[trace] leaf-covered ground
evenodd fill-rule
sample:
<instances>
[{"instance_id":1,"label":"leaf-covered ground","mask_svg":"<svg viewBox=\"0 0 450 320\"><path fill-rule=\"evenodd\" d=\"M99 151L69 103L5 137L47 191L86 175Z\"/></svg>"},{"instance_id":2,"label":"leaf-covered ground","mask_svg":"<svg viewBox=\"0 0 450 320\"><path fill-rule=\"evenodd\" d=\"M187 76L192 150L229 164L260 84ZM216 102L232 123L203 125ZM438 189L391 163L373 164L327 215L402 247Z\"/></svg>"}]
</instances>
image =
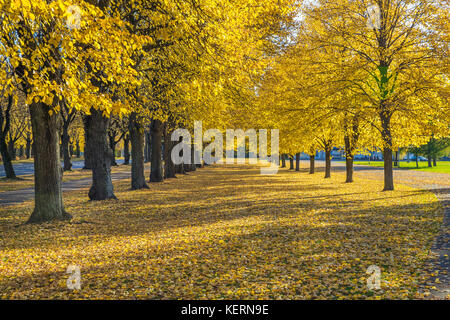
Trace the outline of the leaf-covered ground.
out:
<instances>
[{"instance_id":1,"label":"leaf-covered ground","mask_svg":"<svg viewBox=\"0 0 450 320\"><path fill-rule=\"evenodd\" d=\"M277 176L260 176L258 167L214 166L151 186L151 190L129 191L129 180L116 182L118 201L88 202L85 189L65 195L66 208L75 216L70 223L57 222L40 225L23 225L32 210L32 202L0 209L0 299L40 298L83 299L89 298L152 299L332 299L423 298L418 292L419 284L429 277L425 271L425 262L429 257L429 250L442 222L442 208L433 194L402 186L393 192L381 192L381 181L359 180L354 184L344 184L342 174L336 174L329 180L324 180L322 174L312 175L282 171ZM81 291L68 291L66 268L72 264L81 267ZM381 291L370 291L367 287L367 268L374 264L381 268Z\"/></svg>"}]
</instances>

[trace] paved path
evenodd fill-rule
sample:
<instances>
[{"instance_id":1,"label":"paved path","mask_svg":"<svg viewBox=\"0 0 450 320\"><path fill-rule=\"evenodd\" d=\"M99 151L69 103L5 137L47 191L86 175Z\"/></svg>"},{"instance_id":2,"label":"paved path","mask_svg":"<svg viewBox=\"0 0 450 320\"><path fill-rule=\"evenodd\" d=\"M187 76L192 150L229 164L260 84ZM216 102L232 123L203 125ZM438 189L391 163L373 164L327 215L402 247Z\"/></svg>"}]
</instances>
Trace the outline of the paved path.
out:
<instances>
[{"instance_id":1,"label":"paved path","mask_svg":"<svg viewBox=\"0 0 450 320\"><path fill-rule=\"evenodd\" d=\"M14 191L0 192L0 205L3 206L18 204L26 201L34 199L34 188L28 188L24 189L16 190ZM64 182L62 186L63 192L75 190L86 189L90 187L92 183L92 178L86 178ZM126 171L127 172L120 172L112 173L112 179L113 181L125 179L130 178L130 172Z\"/></svg>"},{"instance_id":2,"label":"paved path","mask_svg":"<svg viewBox=\"0 0 450 320\"><path fill-rule=\"evenodd\" d=\"M17 176L27 175L31 175L34 174L34 163L32 162L28 162L24 163L14 163L13 165L15 172ZM72 169L80 169L84 167L84 161L73 161L72 164ZM6 176L4 168L2 163L1 162L0 169L0 178ZM123 164L124 160L119 158L117 159L116 160L117 164Z\"/></svg>"}]
</instances>

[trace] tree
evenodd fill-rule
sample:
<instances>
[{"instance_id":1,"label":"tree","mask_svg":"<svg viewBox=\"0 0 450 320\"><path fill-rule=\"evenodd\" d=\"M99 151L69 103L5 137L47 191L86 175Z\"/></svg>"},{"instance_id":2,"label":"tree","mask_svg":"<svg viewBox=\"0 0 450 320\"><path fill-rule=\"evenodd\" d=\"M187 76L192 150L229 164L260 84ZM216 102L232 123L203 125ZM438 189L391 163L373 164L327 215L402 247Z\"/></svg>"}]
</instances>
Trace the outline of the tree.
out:
<instances>
[{"instance_id":1,"label":"tree","mask_svg":"<svg viewBox=\"0 0 450 320\"><path fill-rule=\"evenodd\" d=\"M345 54L347 58L342 61L343 65L336 65L334 55L321 56L322 61L314 60L331 69L329 74L337 74L343 70L352 70L351 74L347 73L346 80L339 79L329 82L339 88L346 86L367 100L365 117L380 132L384 157L384 191L394 190L393 176L392 153L395 146L395 139L400 140L399 125L412 121L416 129L435 133L448 131L448 125L441 125L444 118L441 107L445 82L444 64L446 51L444 43L445 32L439 19L445 10L437 1L376 0L376 16L369 16L369 27L366 13L367 7L364 1L340 0L342 1L321 1L319 5L310 7L305 10L306 20L310 27L308 35L314 51L324 47ZM430 128L430 119L434 119L437 125ZM334 72L333 65L341 69Z\"/></svg>"},{"instance_id":2,"label":"tree","mask_svg":"<svg viewBox=\"0 0 450 320\"><path fill-rule=\"evenodd\" d=\"M70 171L72 167L71 158L69 147L70 141L69 128L71 124L75 119L76 115L76 109L70 109L64 101L59 102L62 106L60 114L62 119L62 133L61 138L63 157L64 164L63 167L64 171Z\"/></svg>"},{"instance_id":3,"label":"tree","mask_svg":"<svg viewBox=\"0 0 450 320\"><path fill-rule=\"evenodd\" d=\"M144 155L143 151L144 147L144 119L135 112L130 114L129 127L129 132L131 143L132 152L131 155L132 159L131 178L131 186L133 190L148 188L148 186L145 180L144 167Z\"/></svg>"},{"instance_id":4,"label":"tree","mask_svg":"<svg viewBox=\"0 0 450 320\"><path fill-rule=\"evenodd\" d=\"M13 167L12 162L11 156L8 149L6 141L6 137L10 129L10 116L11 110L13 103L13 96L9 95L5 100L7 101L0 100L0 150L5 171L6 177L9 179L15 179L16 175Z\"/></svg>"},{"instance_id":5,"label":"tree","mask_svg":"<svg viewBox=\"0 0 450 320\"><path fill-rule=\"evenodd\" d=\"M122 21L103 11L106 1L101 1L100 8L81 0L78 7L63 1L8 1L0 0L0 20L2 21L0 29L0 56L6 57L16 80L21 85L16 88L24 92L30 111L34 143L35 161L35 208L28 222L40 222L49 220L70 218L63 205L61 186L61 174L59 158L59 131L61 127L60 102L64 101L73 108L87 112L94 110L95 118L104 123L97 115L115 109L120 113L120 109L126 109L126 105L112 96L121 96L117 90L133 90L139 82L131 66L132 62L129 55L139 48L143 42L136 36L126 32ZM108 85L108 90L101 90L97 84L108 82L116 85ZM81 14L84 19L77 21L77 14ZM102 192L90 192L96 195Z\"/></svg>"}]
</instances>

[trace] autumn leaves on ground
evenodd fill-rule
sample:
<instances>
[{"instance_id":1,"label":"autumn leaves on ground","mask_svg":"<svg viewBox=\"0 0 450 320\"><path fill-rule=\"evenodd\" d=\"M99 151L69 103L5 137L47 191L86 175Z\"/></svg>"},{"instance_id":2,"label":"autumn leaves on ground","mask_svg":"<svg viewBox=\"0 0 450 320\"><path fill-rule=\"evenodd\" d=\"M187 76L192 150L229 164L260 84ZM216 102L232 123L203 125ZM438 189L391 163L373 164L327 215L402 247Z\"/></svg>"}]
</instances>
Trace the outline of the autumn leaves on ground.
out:
<instances>
[{"instance_id":1,"label":"autumn leaves on ground","mask_svg":"<svg viewBox=\"0 0 450 320\"><path fill-rule=\"evenodd\" d=\"M359 179L353 184L344 184L344 174L336 173L330 180L323 180L322 174L309 175L305 172L294 172L283 169L275 176L261 176L257 166L215 165L192 172L139 191L129 191L130 180L115 181L117 200L88 202L85 189L65 194L65 204L74 218L69 222L54 222L37 225L24 225L33 208L32 201L0 209L1 250L0 255L0 299L40 298L83 299L87 298L156 299L328 299L424 298L428 289L420 286L429 275L425 271L431 245L442 224L442 207L433 194L399 185L396 191L381 192L382 182ZM366 269L372 265L380 266L382 274L382 290L368 290ZM81 270L81 290L67 290L68 265L79 265Z\"/></svg>"}]
</instances>

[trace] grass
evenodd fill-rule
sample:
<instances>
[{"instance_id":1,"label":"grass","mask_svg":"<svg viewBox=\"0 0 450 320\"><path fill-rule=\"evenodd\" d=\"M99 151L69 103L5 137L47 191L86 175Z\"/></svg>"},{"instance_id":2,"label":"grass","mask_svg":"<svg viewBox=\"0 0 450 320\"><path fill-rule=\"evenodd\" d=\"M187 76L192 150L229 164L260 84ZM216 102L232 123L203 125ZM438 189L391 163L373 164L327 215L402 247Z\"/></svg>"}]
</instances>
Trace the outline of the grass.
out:
<instances>
[{"instance_id":1,"label":"grass","mask_svg":"<svg viewBox=\"0 0 450 320\"><path fill-rule=\"evenodd\" d=\"M283 170L277 176L261 176L256 166L213 166L151 186L149 190L129 191L130 180L115 181L115 192L119 200L88 203L86 189L65 194L65 206L75 216L71 222L57 222L38 225L23 225L32 210L32 201L0 210L0 298L7 299L102 299L379 299L401 299L424 298L418 291L430 289L419 286L430 275L425 271L431 245L442 223L442 207L433 194L403 186L392 192L380 192L382 186L380 181L359 180L353 184L343 184L343 174L334 174L330 180L324 180L321 174L311 175ZM381 268L382 290L373 292L367 288L367 268L374 264ZM81 268L81 290L67 290L67 267L73 263Z\"/></svg>"},{"instance_id":2,"label":"grass","mask_svg":"<svg viewBox=\"0 0 450 320\"><path fill-rule=\"evenodd\" d=\"M399 169L409 170L413 170L429 172L444 173L450 173L450 161L438 161L436 167L428 168L428 162L426 161L419 162L419 168L416 167L416 162L414 161L409 162L409 163L405 161L401 161ZM355 161L354 164L357 165L366 165L378 167L383 167L384 163L381 161Z\"/></svg>"}]
</instances>

